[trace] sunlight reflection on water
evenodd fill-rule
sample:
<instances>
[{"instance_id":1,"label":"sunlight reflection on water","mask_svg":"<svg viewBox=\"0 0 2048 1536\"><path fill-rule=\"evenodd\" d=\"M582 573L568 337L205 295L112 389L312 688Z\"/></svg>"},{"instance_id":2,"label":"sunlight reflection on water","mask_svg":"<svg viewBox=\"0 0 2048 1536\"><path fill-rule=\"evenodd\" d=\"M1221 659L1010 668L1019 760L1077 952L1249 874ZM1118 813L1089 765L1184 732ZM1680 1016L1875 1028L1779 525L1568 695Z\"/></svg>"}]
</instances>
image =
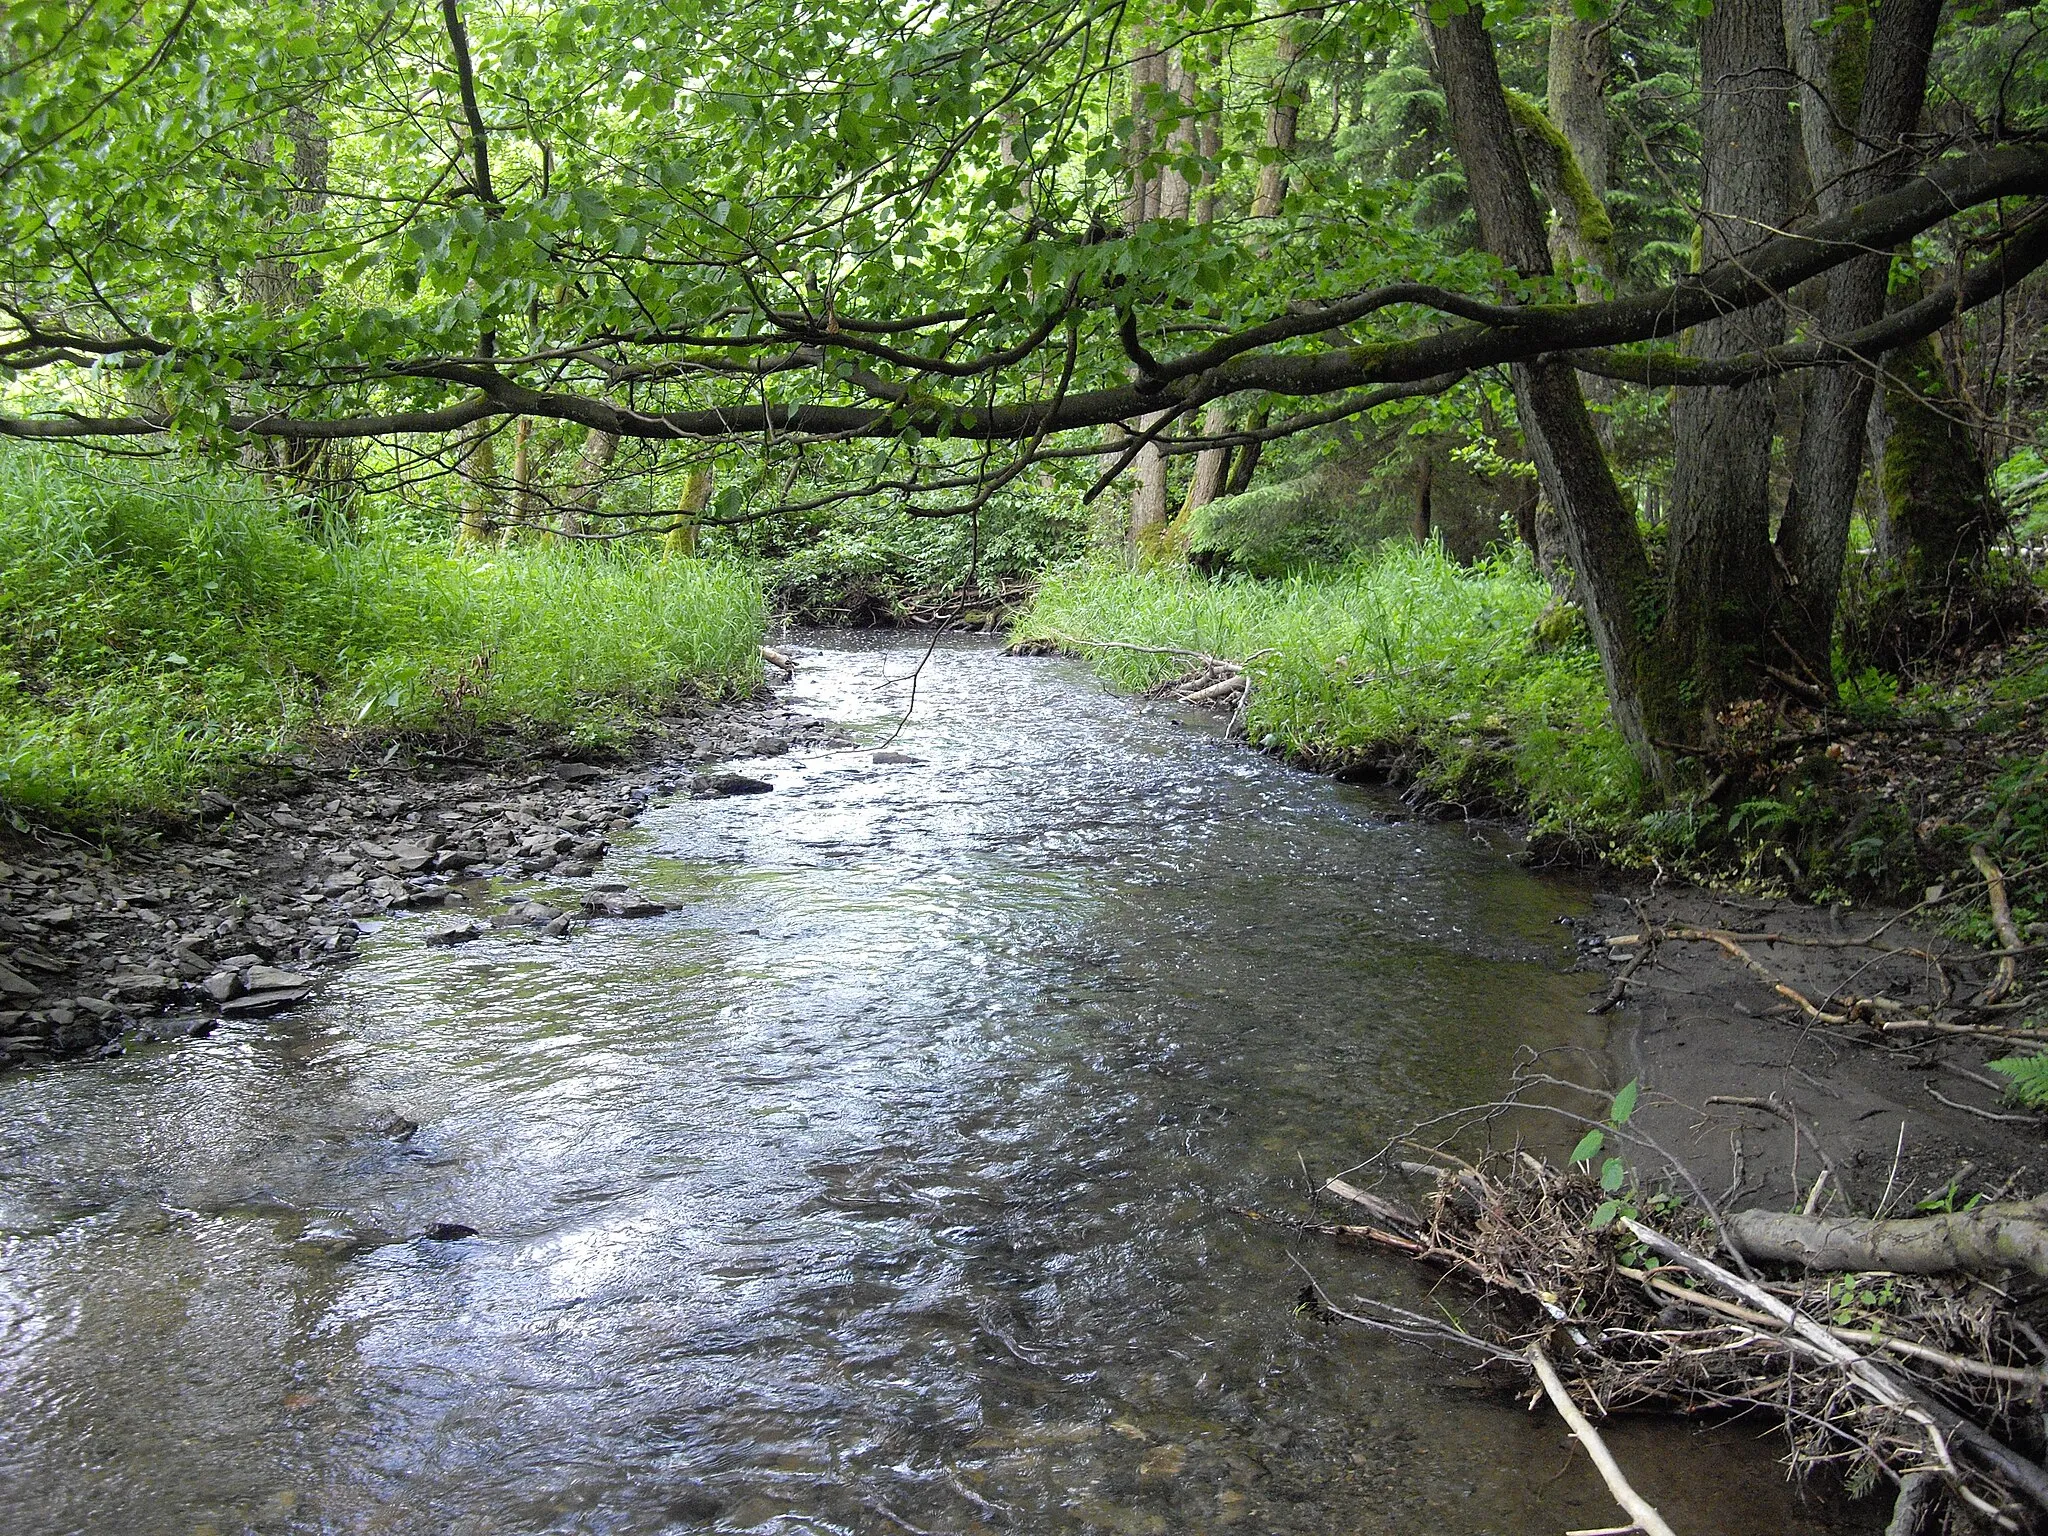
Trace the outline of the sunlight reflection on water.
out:
<instances>
[{"instance_id":1,"label":"sunlight reflection on water","mask_svg":"<svg viewBox=\"0 0 2048 1536\"><path fill-rule=\"evenodd\" d=\"M1464 1386L1420 1354L1301 1319L1285 1233L1232 1210L1299 1205L1299 1165L1343 1167L1409 1119L1495 1091L1518 1043L1599 1048L1556 916L1582 898L1518 872L1459 826L1403 820L1394 801L1288 771L1165 711L1110 697L1075 667L948 641L918 680L918 711L882 764L866 749L750 762L776 793L657 809L605 867L677 905L666 918L596 925L556 943L503 934L451 951L421 947L413 922L395 923L311 1010L109 1063L0 1080L0 1531L661 1531L1550 1532L1618 1518L1554 1421ZM1784 1488L1769 1445L1642 1424L1615 1436L1637 1479L1682 1530L1825 1530ZM801 660L793 700L877 741L893 727L923 642L838 638ZM1399 1267L1310 1245L1300 1252L1335 1287L1413 1288ZM436 1220L480 1230L457 1244L413 1237ZM377 1132L394 1111L422 1126L403 1146Z\"/></svg>"}]
</instances>

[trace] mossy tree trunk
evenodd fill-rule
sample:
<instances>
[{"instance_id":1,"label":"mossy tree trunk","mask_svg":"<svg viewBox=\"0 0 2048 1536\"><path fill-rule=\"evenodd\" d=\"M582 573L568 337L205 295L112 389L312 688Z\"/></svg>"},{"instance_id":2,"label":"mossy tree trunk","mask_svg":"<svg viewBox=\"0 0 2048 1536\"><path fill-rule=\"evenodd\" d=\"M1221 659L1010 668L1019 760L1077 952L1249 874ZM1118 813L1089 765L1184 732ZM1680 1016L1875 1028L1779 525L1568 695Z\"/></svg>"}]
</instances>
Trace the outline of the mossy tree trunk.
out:
<instances>
[{"instance_id":1,"label":"mossy tree trunk","mask_svg":"<svg viewBox=\"0 0 2048 1536\"><path fill-rule=\"evenodd\" d=\"M699 519L709 506L715 485L715 465L710 460L691 466L687 473L675 524L663 539L665 551L675 555L694 556L698 550L700 528Z\"/></svg>"},{"instance_id":2,"label":"mossy tree trunk","mask_svg":"<svg viewBox=\"0 0 2048 1536\"><path fill-rule=\"evenodd\" d=\"M1630 506L1617 484L1570 365L1560 360L1517 363L1510 373L1521 421L1544 493L1561 513L1581 601L1601 659L1615 723L1650 776L1665 781L1675 772L1668 743L1693 739L1694 719L1681 698L1677 673L1655 639L1665 602ZM1452 139L1466 176L1483 243L1503 264L1526 277L1549 275L1553 267L1542 218L1519 150L1490 35L1477 5L1428 28L1449 111Z\"/></svg>"},{"instance_id":3,"label":"mossy tree trunk","mask_svg":"<svg viewBox=\"0 0 2048 1536\"><path fill-rule=\"evenodd\" d=\"M494 434L488 421L481 421L465 429L459 466L466 490L457 532L458 543L471 544L487 541L498 529Z\"/></svg>"},{"instance_id":4,"label":"mossy tree trunk","mask_svg":"<svg viewBox=\"0 0 2048 1536\"><path fill-rule=\"evenodd\" d=\"M1877 552L1913 597L1941 599L1968 586L1972 569L2003 530L2003 514L1993 493L1975 432L1961 411L1931 339L1887 355L1882 393L1882 453L1878 468L1878 515L1874 531Z\"/></svg>"},{"instance_id":5,"label":"mossy tree trunk","mask_svg":"<svg viewBox=\"0 0 2048 1536\"><path fill-rule=\"evenodd\" d=\"M1725 704L1755 691L1756 665L1766 659L1777 575L1770 548L1772 447L1776 429L1775 383L1766 378L1744 385L1689 388L1675 392L1671 409L1674 444L1667 556L1671 570L1687 576L1670 584L1664 634L1675 663L1703 707L1702 726ZM1779 0L1718 0L1700 27L1702 179L1701 264L1737 260L1786 226L1791 160L1790 76ZM1768 348L1785 339L1784 306L1769 302L1695 328L1687 337L1687 350L1704 359L1728 358Z\"/></svg>"},{"instance_id":6,"label":"mossy tree trunk","mask_svg":"<svg viewBox=\"0 0 2048 1536\"><path fill-rule=\"evenodd\" d=\"M1786 0L1786 30L1799 80L1801 131L1819 213L1834 215L1898 184L1904 159L1898 152L1919 125L1941 0L1879 0L1873 24L1854 9L1838 15L1829 0ZM1777 538L1777 552L1787 579L1781 631L1805 674L1832 693L1832 648L1851 518L1861 478L1874 381L1863 361L1819 372L1807 395L1792 484ZM1880 319L1885 309L1892 258L1873 252L1830 273L1819 307L1819 330L1830 337L1848 334Z\"/></svg>"}]
</instances>

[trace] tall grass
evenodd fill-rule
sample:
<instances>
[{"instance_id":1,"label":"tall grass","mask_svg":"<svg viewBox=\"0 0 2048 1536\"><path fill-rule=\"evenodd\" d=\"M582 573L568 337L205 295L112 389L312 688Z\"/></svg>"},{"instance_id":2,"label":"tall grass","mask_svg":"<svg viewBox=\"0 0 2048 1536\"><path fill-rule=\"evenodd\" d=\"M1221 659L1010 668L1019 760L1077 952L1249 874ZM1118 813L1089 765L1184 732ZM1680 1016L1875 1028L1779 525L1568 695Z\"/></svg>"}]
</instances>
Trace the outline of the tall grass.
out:
<instances>
[{"instance_id":1,"label":"tall grass","mask_svg":"<svg viewBox=\"0 0 2048 1536\"><path fill-rule=\"evenodd\" d=\"M1523 560L1501 559L1461 568L1434 546L1391 543L1343 568L1275 581L1210 581L1176 568L1132 571L1104 562L1073 567L1050 576L1016 630L1019 639L1055 639L1078 649L1107 678L1123 688L1143 690L1188 669L1184 660L1088 642L1178 647L1247 663L1254 680L1244 724L1250 738L1315 766L1380 765L1414 775L1447 801L1521 811L1548 825L1610 825L1640 808L1643 787L1631 757L1611 723L1597 659L1583 642L1540 650L1529 636L1551 592Z\"/></svg>"},{"instance_id":2,"label":"tall grass","mask_svg":"<svg viewBox=\"0 0 2048 1536\"><path fill-rule=\"evenodd\" d=\"M757 675L763 605L757 581L739 568L636 551L523 547L470 556L374 522L348 538L316 539L245 476L172 464L80 460L16 448L0 454L0 806L71 819L174 806L252 757L284 747L312 728L335 726L386 732L468 730L500 723L529 723L590 742L624 730L635 712L687 693L732 691Z\"/></svg>"}]
</instances>

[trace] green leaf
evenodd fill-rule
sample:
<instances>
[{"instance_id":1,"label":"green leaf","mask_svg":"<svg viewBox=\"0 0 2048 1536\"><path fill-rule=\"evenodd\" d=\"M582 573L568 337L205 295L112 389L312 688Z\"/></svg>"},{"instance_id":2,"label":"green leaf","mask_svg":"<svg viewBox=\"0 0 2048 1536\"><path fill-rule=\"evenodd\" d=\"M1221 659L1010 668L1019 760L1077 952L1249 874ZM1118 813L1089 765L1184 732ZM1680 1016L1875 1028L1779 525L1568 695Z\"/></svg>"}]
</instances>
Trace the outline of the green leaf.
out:
<instances>
[{"instance_id":1,"label":"green leaf","mask_svg":"<svg viewBox=\"0 0 2048 1536\"><path fill-rule=\"evenodd\" d=\"M1602 1202L1591 1214L1588 1220L1588 1226L1595 1230L1601 1229L1612 1223L1621 1210L1621 1203L1611 1199Z\"/></svg>"},{"instance_id":2,"label":"green leaf","mask_svg":"<svg viewBox=\"0 0 2048 1536\"><path fill-rule=\"evenodd\" d=\"M1570 1161L1575 1164L1587 1163L1600 1152L1605 1143L1604 1132L1598 1128L1594 1128L1585 1134L1572 1152Z\"/></svg>"},{"instance_id":3,"label":"green leaf","mask_svg":"<svg viewBox=\"0 0 2048 1536\"><path fill-rule=\"evenodd\" d=\"M1628 1122L1636 1106L1639 1093L1639 1082L1632 1080L1615 1094L1610 1110L1609 1117L1612 1123L1617 1126L1624 1125Z\"/></svg>"},{"instance_id":4,"label":"green leaf","mask_svg":"<svg viewBox=\"0 0 2048 1536\"><path fill-rule=\"evenodd\" d=\"M1604 1163L1600 1177L1600 1183L1603 1191L1611 1194L1621 1188L1625 1175L1625 1168L1620 1158L1609 1158Z\"/></svg>"},{"instance_id":5,"label":"green leaf","mask_svg":"<svg viewBox=\"0 0 2048 1536\"><path fill-rule=\"evenodd\" d=\"M2034 1056L2001 1058L1987 1063L1988 1067L2006 1077L2010 1084L2008 1091L2011 1098L2020 1103L2037 1107L2048 1106L2048 1053Z\"/></svg>"}]
</instances>

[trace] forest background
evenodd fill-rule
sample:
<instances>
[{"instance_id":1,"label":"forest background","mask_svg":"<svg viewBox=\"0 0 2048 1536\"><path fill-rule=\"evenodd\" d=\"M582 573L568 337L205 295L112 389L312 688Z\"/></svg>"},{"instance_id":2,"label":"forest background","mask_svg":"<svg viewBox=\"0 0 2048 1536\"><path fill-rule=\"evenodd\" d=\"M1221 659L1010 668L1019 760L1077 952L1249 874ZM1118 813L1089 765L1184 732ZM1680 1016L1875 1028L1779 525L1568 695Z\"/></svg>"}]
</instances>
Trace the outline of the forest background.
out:
<instances>
[{"instance_id":1,"label":"forest background","mask_svg":"<svg viewBox=\"0 0 2048 1536\"><path fill-rule=\"evenodd\" d=\"M1527 817L1542 847L1854 897L1915 894L1987 851L2011 872L2021 922L2039 922L2048 839L2042 766L2043 260L2048 258L2048 10L2037 4L1788 0L1465 7L1095 4L405 3L55 0L8 9L0 90L0 612L0 797L20 824L176 814L200 788L301 740L550 732L596 749L683 694L746 687L765 622L967 622L1078 651L1134 689L1170 681L1196 652L1248 668L1236 722L1253 740L1319 767L1399 779L1429 804Z\"/></svg>"}]
</instances>

